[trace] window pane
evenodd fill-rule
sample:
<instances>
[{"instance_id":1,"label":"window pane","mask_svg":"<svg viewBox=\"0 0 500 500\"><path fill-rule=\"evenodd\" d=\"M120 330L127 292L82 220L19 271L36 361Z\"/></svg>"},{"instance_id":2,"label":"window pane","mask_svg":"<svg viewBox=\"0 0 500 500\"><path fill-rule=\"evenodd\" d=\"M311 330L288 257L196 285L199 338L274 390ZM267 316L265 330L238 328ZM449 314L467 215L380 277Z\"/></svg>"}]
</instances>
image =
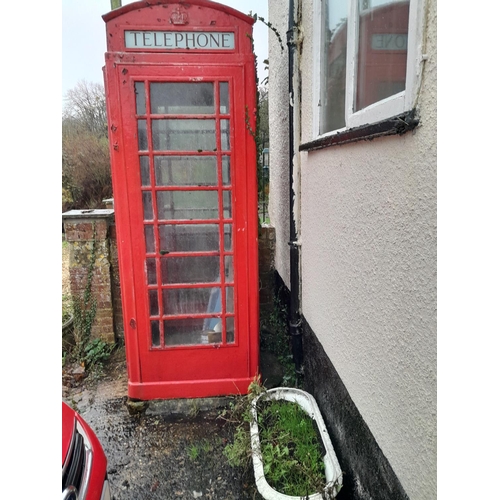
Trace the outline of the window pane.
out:
<instances>
[{"instance_id":1,"label":"window pane","mask_svg":"<svg viewBox=\"0 0 500 500\"><path fill-rule=\"evenodd\" d=\"M221 147L222 151L229 151L230 149L230 139L229 120L223 120L220 120L221 144Z\"/></svg>"},{"instance_id":2,"label":"window pane","mask_svg":"<svg viewBox=\"0 0 500 500\"><path fill-rule=\"evenodd\" d=\"M184 283L188 284L195 283L211 283L220 282L220 271L219 273L220 262L218 256L198 256L196 257L177 257L165 258L161 260L162 284L173 284Z\"/></svg>"},{"instance_id":3,"label":"window pane","mask_svg":"<svg viewBox=\"0 0 500 500\"><path fill-rule=\"evenodd\" d=\"M229 109L229 99L228 82L220 82L219 86L220 90L220 113L224 114L228 114L230 110Z\"/></svg>"},{"instance_id":4,"label":"window pane","mask_svg":"<svg viewBox=\"0 0 500 500\"><path fill-rule=\"evenodd\" d=\"M227 251L231 251L232 249L232 225L230 224L225 224L224 227L224 250Z\"/></svg>"},{"instance_id":5,"label":"window pane","mask_svg":"<svg viewBox=\"0 0 500 500\"><path fill-rule=\"evenodd\" d=\"M205 344L221 342L220 326L213 329L206 329L205 324L206 320L202 319L180 319L176 320L166 320L163 322L165 335L165 345L170 346ZM218 322L220 325L220 318Z\"/></svg>"},{"instance_id":6,"label":"window pane","mask_svg":"<svg viewBox=\"0 0 500 500\"><path fill-rule=\"evenodd\" d=\"M158 292L155 290L149 290L149 294L150 312L150 316L156 316L159 314L158 299Z\"/></svg>"},{"instance_id":7,"label":"window pane","mask_svg":"<svg viewBox=\"0 0 500 500\"><path fill-rule=\"evenodd\" d=\"M163 225L159 226L160 245L160 251L167 252L188 252L211 251L219 251L219 226L215 224L192 224L190 225Z\"/></svg>"},{"instance_id":8,"label":"window pane","mask_svg":"<svg viewBox=\"0 0 500 500\"><path fill-rule=\"evenodd\" d=\"M144 220L153 220L152 196L152 195L151 191L144 191L142 194L143 200Z\"/></svg>"},{"instance_id":9,"label":"window pane","mask_svg":"<svg viewBox=\"0 0 500 500\"><path fill-rule=\"evenodd\" d=\"M227 219L228 219L232 217L231 203L231 191L223 191L223 210L224 208L223 217Z\"/></svg>"},{"instance_id":10,"label":"window pane","mask_svg":"<svg viewBox=\"0 0 500 500\"><path fill-rule=\"evenodd\" d=\"M226 312L231 313L235 312L234 311L234 288L232 287L227 287L226 290Z\"/></svg>"},{"instance_id":11,"label":"window pane","mask_svg":"<svg viewBox=\"0 0 500 500\"><path fill-rule=\"evenodd\" d=\"M221 292L220 288L188 288L186 289L167 289L163 290L163 306L164 314L169 315L206 314L221 313Z\"/></svg>"},{"instance_id":12,"label":"window pane","mask_svg":"<svg viewBox=\"0 0 500 500\"><path fill-rule=\"evenodd\" d=\"M149 186L151 185L150 178L149 161L149 157L145 156L141 156L140 159L141 181L141 185L144 186Z\"/></svg>"},{"instance_id":13,"label":"window pane","mask_svg":"<svg viewBox=\"0 0 500 500\"><path fill-rule=\"evenodd\" d=\"M233 256L226 256L224 260L225 260L225 279L227 283L230 283L234 281Z\"/></svg>"},{"instance_id":14,"label":"window pane","mask_svg":"<svg viewBox=\"0 0 500 500\"><path fill-rule=\"evenodd\" d=\"M151 95L151 114L215 114L213 83L191 83L187 82L177 83L171 82L169 83L151 83L150 87Z\"/></svg>"},{"instance_id":15,"label":"window pane","mask_svg":"<svg viewBox=\"0 0 500 500\"><path fill-rule=\"evenodd\" d=\"M139 151L147 151L148 149L147 125L146 120L142 119L138 120L138 147Z\"/></svg>"},{"instance_id":16,"label":"window pane","mask_svg":"<svg viewBox=\"0 0 500 500\"><path fill-rule=\"evenodd\" d=\"M151 321L151 330L152 344L155 348L160 346L160 334L159 321Z\"/></svg>"},{"instance_id":17,"label":"window pane","mask_svg":"<svg viewBox=\"0 0 500 500\"><path fill-rule=\"evenodd\" d=\"M149 225L145 225L145 230L146 252L149 253L154 253L155 251L155 245L154 230L153 226Z\"/></svg>"},{"instance_id":18,"label":"window pane","mask_svg":"<svg viewBox=\"0 0 500 500\"><path fill-rule=\"evenodd\" d=\"M235 341L234 317L227 317L226 320L226 342L229 343L234 343Z\"/></svg>"},{"instance_id":19,"label":"window pane","mask_svg":"<svg viewBox=\"0 0 500 500\"><path fill-rule=\"evenodd\" d=\"M154 161L155 165L155 177L157 186L184 186L188 185L195 186L216 186L218 181L217 176L216 157L180 156L156 156Z\"/></svg>"},{"instance_id":20,"label":"window pane","mask_svg":"<svg viewBox=\"0 0 500 500\"><path fill-rule=\"evenodd\" d=\"M147 260L146 258L146 265L147 283L151 285L153 285L157 283L156 274L156 259L152 258L148 258Z\"/></svg>"},{"instance_id":21,"label":"window pane","mask_svg":"<svg viewBox=\"0 0 500 500\"><path fill-rule=\"evenodd\" d=\"M146 113L145 98L145 89L144 82L137 82L135 83L136 105L136 113L139 115L145 115Z\"/></svg>"},{"instance_id":22,"label":"window pane","mask_svg":"<svg viewBox=\"0 0 500 500\"><path fill-rule=\"evenodd\" d=\"M230 157L228 156L223 156L222 159L222 176L223 184L225 185L229 185L231 184L230 171Z\"/></svg>"},{"instance_id":23,"label":"window pane","mask_svg":"<svg viewBox=\"0 0 500 500\"><path fill-rule=\"evenodd\" d=\"M355 111L362 109L376 102L405 90L406 74L409 7L409 1L391 0L374 0L370 2L366 0L359 0L359 38L357 82Z\"/></svg>"},{"instance_id":24,"label":"window pane","mask_svg":"<svg viewBox=\"0 0 500 500\"><path fill-rule=\"evenodd\" d=\"M218 219L218 193L215 191L162 191L157 193L158 218L163 220L182 219L186 220L205 219Z\"/></svg>"},{"instance_id":25,"label":"window pane","mask_svg":"<svg viewBox=\"0 0 500 500\"><path fill-rule=\"evenodd\" d=\"M177 120L167 119L161 120L152 120L153 146L154 150L188 151L215 151L216 147L215 138L215 120L187 119L179 119Z\"/></svg>"},{"instance_id":26,"label":"window pane","mask_svg":"<svg viewBox=\"0 0 500 500\"><path fill-rule=\"evenodd\" d=\"M320 134L345 127L345 98L346 76L347 21L348 0L327 0L323 5L322 47L321 56L322 63L321 72L320 119Z\"/></svg>"}]
</instances>

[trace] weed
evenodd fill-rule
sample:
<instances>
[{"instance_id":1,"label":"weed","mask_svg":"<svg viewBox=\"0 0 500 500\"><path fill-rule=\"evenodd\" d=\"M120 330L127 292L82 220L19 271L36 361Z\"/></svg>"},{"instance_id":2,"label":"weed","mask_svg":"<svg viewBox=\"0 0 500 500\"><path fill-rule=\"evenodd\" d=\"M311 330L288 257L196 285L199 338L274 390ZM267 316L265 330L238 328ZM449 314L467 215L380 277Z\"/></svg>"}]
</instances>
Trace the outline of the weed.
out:
<instances>
[{"instance_id":1,"label":"weed","mask_svg":"<svg viewBox=\"0 0 500 500\"><path fill-rule=\"evenodd\" d=\"M200 410L199 404L196 400L192 400L190 404L189 414L188 412L189 417L193 418L197 416L199 414Z\"/></svg>"},{"instance_id":2,"label":"weed","mask_svg":"<svg viewBox=\"0 0 500 500\"><path fill-rule=\"evenodd\" d=\"M277 358L284 371L281 385L287 387L299 387L301 382L296 375L294 362L291 352L290 337L288 331L288 313L287 306L279 299L281 291L278 291L274 297L273 309L267 314L261 318L261 329L260 340L261 348L274 354Z\"/></svg>"},{"instance_id":3,"label":"weed","mask_svg":"<svg viewBox=\"0 0 500 500\"><path fill-rule=\"evenodd\" d=\"M292 402L281 400L265 401L259 401L257 414L263 466L267 482L276 490L291 496L305 496L314 492L321 491L327 481L324 471L323 452L320 439L312 420L300 406Z\"/></svg>"},{"instance_id":4,"label":"weed","mask_svg":"<svg viewBox=\"0 0 500 500\"><path fill-rule=\"evenodd\" d=\"M98 338L95 338L87 343L84 348L84 358L85 366L89 369L96 368L100 365L109 360L113 346L109 344Z\"/></svg>"},{"instance_id":5,"label":"weed","mask_svg":"<svg viewBox=\"0 0 500 500\"><path fill-rule=\"evenodd\" d=\"M201 450L206 454L207 454L212 451L213 448L209 440L204 440L201 446Z\"/></svg>"},{"instance_id":6,"label":"weed","mask_svg":"<svg viewBox=\"0 0 500 500\"><path fill-rule=\"evenodd\" d=\"M92 247L89 266L87 273L86 285L82 297L77 296L73 297L74 328L73 333L75 341L75 356L78 361L83 361L85 358L85 349L90 339L92 327L97 313L97 301L92 294L92 282L96 259L96 229L94 221L93 226L93 236Z\"/></svg>"},{"instance_id":7,"label":"weed","mask_svg":"<svg viewBox=\"0 0 500 500\"><path fill-rule=\"evenodd\" d=\"M195 445L193 444L189 446L188 451L188 455L191 460L194 461L199 457L200 451L198 447Z\"/></svg>"},{"instance_id":8,"label":"weed","mask_svg":"<svg viewBox=\"0 0 500 500\"><path fill-rule=\"evenodd\" d=\"M63 294L62 297L62 323L63 325L71 318L72 314L72 300L71 295L67 294Z\"/></svg>"},{"instance_id":9,"label":"weed","mask_svg":"<svg viewBox=\"0 0 500 500\"><path fill-rule=\"evenodd\" d=\"M233 443L230 443L225 446L223 453L232 467L242 467L246 469L251 466L252 453L249 428L252 419L251 412L251 407L252 401L266 390L261 384L260 375L250 384L247 396L242 396L229 406L229 409L223 411L220 416L222 418L236 426Z\"/></svg>"},{"instance_id":10,"label":"weed","mask_svg":"<svg viewBox=\"0 0 500 500\"><path fill-rule=\"evenodd\" d=\"M188 455L191 461L195 461L203 455L201 454L208 455L213 449L213 447L209 440L205 439L201 443L195 444L191 444L188 448Z\"/></svg>"}]
</instances>

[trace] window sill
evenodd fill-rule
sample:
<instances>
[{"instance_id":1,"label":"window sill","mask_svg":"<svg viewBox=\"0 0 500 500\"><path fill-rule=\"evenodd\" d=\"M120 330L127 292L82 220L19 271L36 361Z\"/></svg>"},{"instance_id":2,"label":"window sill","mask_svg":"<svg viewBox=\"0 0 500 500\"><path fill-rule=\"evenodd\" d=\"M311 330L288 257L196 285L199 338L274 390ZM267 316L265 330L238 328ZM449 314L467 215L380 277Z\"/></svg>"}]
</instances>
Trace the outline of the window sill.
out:
<instances>
[{"instance_id":1,"label":"window sill","mask_svg":"<svg viewBox=\"0 0 500 500\"><path fill-rule=\"evenodd\" d=\"M371 140L378 137L394 135L402 135L414 129L418 125L419 121L416 115L415 109L376 123L361 126L350 129L300 145L298 151L310 151L356 142L363 140Z\"/></svg>"}]
</instances>

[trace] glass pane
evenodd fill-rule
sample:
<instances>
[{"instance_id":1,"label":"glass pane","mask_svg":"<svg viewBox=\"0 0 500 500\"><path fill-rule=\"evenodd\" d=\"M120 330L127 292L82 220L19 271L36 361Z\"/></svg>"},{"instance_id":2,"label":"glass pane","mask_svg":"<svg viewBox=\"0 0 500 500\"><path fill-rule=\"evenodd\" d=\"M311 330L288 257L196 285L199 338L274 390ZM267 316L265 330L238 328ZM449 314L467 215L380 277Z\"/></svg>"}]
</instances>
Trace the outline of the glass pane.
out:
<instances>
[{"instance_id":1,"label":"glass pane","mask_svg":"<svg viewBox=\"0 0 500 500\"><path fill-rule=\"evenodd\" d=\"M232 251L232 225L230 224L225 224L224 227L224 250L227 251Z\"/></svg>"},{"instance_id":2,"label":"glass pane","mask_svg":"<svg viewBox=\"0 0 500 500\"><path fill-rule=\"evenodd\" d=\"M147 123L146 120L141 119L139 120L138 121L138 147L139 151L148 151Z\"/></svg>"},{"instance_id":3,"label":"glass pane","mask_svg":"<svg viewBox=\"0 0 500 500\"><path fill-rule=\"evenodd\" d=\"M142 193L143 205L143 216L144 220L153 220L153 212L152 199L152 195L151 191L143 191Z\"/></svg>"},{"instance_id":4,"label":"glass pane","mask_svg":"<svg viewBox=\"0 0 500 500\"><path fill-rule=\"evenodd\" d=\"M159 315L158 296L158 292L155 290L149 290L149 296L150 312L150 316L155 316Z\"/></svg>"},{"instance_id":5,"label":"glass pane","mask_svg":"<svg viewBox=\"0 0 500 500\"><path fill-rule=\"evenodd\" d=\"M231 191L223 191L223 218L228 219L232 217L231 202Z\"/></svg>"},{"instance_id":6,"label":"glass pane","mask_svg":"<svg viewBox=\"0 0 500 500\"><path fill-rule=\"evenodd\" d=\"M147 283L151 285L155 285L157 283L156 270L156 259L152 258L147 258L146 261L146 265Z\"/></svg>"},{"instance_id":7,"label":"glass pane","mask_svg":"<svg viewBox=\"0 0 500 500\"><path fill-rule=\"evenodd\" d=\"M160 334L159 321L155 320L156 321L151 321L151 330L152 344L155 348L160 346Z\"/></svg>"},{"instance_id":8,"label":"glass pane","mask_svg":"<svg viewBox=\"0 0 500 500\"><path fill-rule=\"evenodd\" d=\"M214 343L218 343L222 342L222 318L211 318L205 320L202 335L202 343L205 344Z\"/></svg>"},{"instance_id":9,"label":"glass pane","mask_svg":"<svg viewBox=\"0 0 500 500\"><path fill-rule=\"evenodd\" d=\"M220 82L219 86L220 94L220 113L227 114L229 114L230 111L229 106L229 97L228 82Z\"/></svg>"},{"instance_id":10,"label":"glass pane","mask_svg":"<svg viewBox=\"0 0 500 500\"><path fill-rule=\"evenodd\" d=\"M225 259L225 281L229 283L234 282L233 256L226 256Z\"/></svg>"},{"instance_id":11,"label":"glass pane","mask_svg":"<svg viewBox=\"0 0 500 500\"><path fill-rule=\"evenodd\" d=\"M409 1L391 0L374 0L370 2L366 0L359 0L359 38L357 82L355 111L362 109L376 102L405 90L406 74L409 7Z\"/></svg>"},{"instance_id":12,"label":"glass pane","mask_svg":"<svg viewBox=\"0 0 500 500\"><path fill-rule=\"evenodd\" d=\"M224 151L229 151L230 149L230 139L229 120L222 120L224 119L220 120L221 143L221 150Z\"/></svg>"},{"instance_id":13,"label":"glass pane","mask_svg":"<svg viewBox=\"0 0 500 500\"><path fill-rule=\"evenodd\" d=\"M234 313L234 288L232 287L227 287L226 290L226 312L230 313Z\"/></svg>"},{"instance_id":14,"label":"glass pane","mask_svg":"<svg viewBox=\"0 0 500 500\"><path fill-rule=\"evenodd\" d=\"M348 0L327 0L323 5L322 47L321 54L322 63L321 68L320 123L320 134L345 127L345 101L346 67L347 25Z\"/></svg>"},{"instance_id":15,"label":"glass pane","mask_svg":"<svg viewBox=\"0 0 500 500\"><path fill-rule=\"evenodd\" d=\"M145 89L144 82L135 82L136 105L136 114L141 115L145 115L146 113L145 96Z\"/></svg>"},{"instance_id":16,"label":"glass pane","mask_svg":"<svg viewBox=\"0 0 500 500\"><path fill-rule=\"evenodd\" d=\"M193 224L189 225L159 225L160 249L163 252L186 252L219 251L219 226L214 224L206 225Z\"/></svg>"},{"instance_id":17,"label":"glass pane","mask_svg":"<svg viewBox=\"0 0 500 500\"><path fill-rule=\"evenodd\" d=\"M220 262L218 256L199 256L195 257L177 257L165 258L161 260L162 284L193 283L211 283L220 282L220 271L219 273Z\"/></svg>"},{"instance_id":18,"label":"glass pane","mask_svg":"<svg viewBox=\"0 0 500 500\"><path fill-rule=\"evenodd\" d=\"M151 83L150 87L151 95L151 113L156 114L215 114L213 83L193 83L187 82L177 83L171 82L169 83Z\"/></svg>"},{"instance_id":19,"label":"glass pane","mask_svg":"<svg viewBox=\"0 0 500 500\"><path fill-rule=\"evenodd\" d=\"M163 302L164 314L169 315L206 314L221 313L221 288L190 288L188 289L175 289L163 290Z\"/></svg>"},{"instance_id":20,"label":"glass pane","mask_svg":"<svg viewBox=\"0 0 500 500\"><path fill-rule=\"evenodd\" d=\"M179 219L193 220L196 219L218 219L218 193L215 191L163 191L157 193L158 218L166 220Z\"/></svg>"},{"instance_id":21,"label":"glass pane","mask_svg":"<svg viewBox=\"0 0 500 500\"><path fill-rule=\"evenodd\" d=\"M144 220L153 220L153 212L152 199L152 195L151 191L144 191L142 194L143 202Z\"/></svg>"},{"instance_id":22,"label":"glass pane","mask_svg":"<svg viewBox=\"0 0 500 500\"><path fill-rule=\"evenodd\" d=\"M235 342L235 334L234 321L234 317L227 317L226 320L226 342L230 344Z\"/></svg>"},{"instance_id":23,"label":"glass pane","mask_svg":"<svg viewBox=\"0 0 500 500\"><path fill-rule=\"evenodd\" d=\"M216 157L178 156L156 156L154 160L155 166L155 178L157 186L216 186L218 183L217 174Z\"/></svg>"},{"instance_id":24,"label":"glass pane","mask_svg":"<svg viewBox=\"0 0 500 500\"><path fill-rule=\"evenodd\" d=\"M153 226L149 225L146 225L144 230L145 230L146 252L149 253L154 253L155 251L155 245L154 230Z\"/></svg>"},{"instance_id":25,"label":"glass pane","mask_svg":"<svg viewBox=\"0 0 500 500\"><path fill-rule=\"evenodd\" d=\"M141 181L141 185L144 186L150 186L151 184L150 179L149 158L150 157L145 156L141 156L140 159Z\"/></svg>"},{"instance_id":26,"label":"glass pane","mask_svg":"<svg viewBox=\"0 0 500 500\"><path fill-rule=\"evenodd\" d=\"M229 185L231 184L230 171L230 157L226 156L222 156L222 176L223 184L225 185Z\"/></svg>"},{"instance_id":27,"label":"glass pane","mask_svg":"<svg viewBox=\"0 0 500 500\"><path fill-rule=\"evenodd\" d=\"M182 319L178 320L164 320L165 344L168 346L187 345L204 344L217 343L221 342L220 326L212 330L204 329L205 321L204 319ZM217 321L220 325L220 320Z\"/></svg>"},{"instance_id":28,"label":"glass pane","mask_svg":"<svg viewBox=\"0 0 500 500\"><path fill-rule=\"evenodd\" d=\"M215 120L179 119L177 120L167 119L161 120L152 120L153 146L154 150L191 151L216 151L215 130Z\"/></svg>"}]
</instances>

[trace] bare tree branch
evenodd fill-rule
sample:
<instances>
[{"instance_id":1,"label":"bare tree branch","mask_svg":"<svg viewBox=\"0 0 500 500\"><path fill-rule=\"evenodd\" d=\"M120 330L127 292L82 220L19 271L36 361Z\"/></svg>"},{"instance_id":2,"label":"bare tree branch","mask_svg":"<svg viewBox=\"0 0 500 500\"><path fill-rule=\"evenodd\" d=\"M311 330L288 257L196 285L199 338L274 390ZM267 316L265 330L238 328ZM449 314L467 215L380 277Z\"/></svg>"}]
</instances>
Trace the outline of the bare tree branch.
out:
<instances>
[{"instance_id":1,"label":"bare tree branch","mask_svg":"<svg viewBox=\"0 0 500 500\"><path fill-rule=\"evenodd\" d=\"M89 83L84 80L77 82L75 87L67 92L65 98L65 105L62 117L66 119L71 118L76 121L78 125L100 137L107 137L108 132L107 123L105 94L103 85L98 83Z\"/></svg>"}]
</instances>

